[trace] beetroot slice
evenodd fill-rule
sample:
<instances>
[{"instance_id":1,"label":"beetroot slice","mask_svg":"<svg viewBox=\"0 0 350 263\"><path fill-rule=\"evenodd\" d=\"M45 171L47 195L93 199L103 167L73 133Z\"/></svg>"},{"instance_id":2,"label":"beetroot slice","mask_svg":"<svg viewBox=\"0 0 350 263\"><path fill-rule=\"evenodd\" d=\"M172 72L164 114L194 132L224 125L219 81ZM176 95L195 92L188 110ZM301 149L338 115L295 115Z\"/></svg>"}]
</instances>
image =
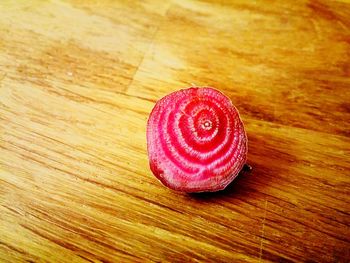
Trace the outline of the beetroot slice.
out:
<instances>
[{"instance_id":1,"label":"beetroot slice","mask_svg":"<svg viewBox=\"0 0 350 263\"><path fill-rule=\"evenodd\" d=\"M247 154L247 139L243 124L237 110L233 105L229 98L213 88L207 87L192 87L171 93L158 101L149 116L147 127L147 144L150 167L154 175L166 186L177 191L192 192L218 191L223 189L234 180L246 162Z\"/></svg>"}]
</instances>

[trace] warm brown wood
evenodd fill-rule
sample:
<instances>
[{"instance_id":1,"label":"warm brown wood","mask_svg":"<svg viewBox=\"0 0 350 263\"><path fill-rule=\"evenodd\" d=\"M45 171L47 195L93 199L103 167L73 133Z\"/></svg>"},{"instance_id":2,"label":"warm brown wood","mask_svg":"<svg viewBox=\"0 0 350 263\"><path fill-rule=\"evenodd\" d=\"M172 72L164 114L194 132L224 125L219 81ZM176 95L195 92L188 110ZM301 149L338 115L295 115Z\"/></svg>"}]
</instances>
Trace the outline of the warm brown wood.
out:
<instances>
[{"instance_id":1,"label":"warm brown wood","mask_svg":"<svg viewBox=\"0 0 350 263\"><path fill-rule=\"evenodd\" d=\"M348 262L350 258L350 3L318 1L204 1L72 1L6 1L0 3L0 262L128 262L159 261L250 262L271 261ZM249 162L254 170L245 172L224 191L212 194L191 195L174 192L162 186L152 175L148 167L145 136L147 117L156 100L168 93L191 84L214 86L228 95L240 111L249 136Z\"/></svg>"}]
</instances>

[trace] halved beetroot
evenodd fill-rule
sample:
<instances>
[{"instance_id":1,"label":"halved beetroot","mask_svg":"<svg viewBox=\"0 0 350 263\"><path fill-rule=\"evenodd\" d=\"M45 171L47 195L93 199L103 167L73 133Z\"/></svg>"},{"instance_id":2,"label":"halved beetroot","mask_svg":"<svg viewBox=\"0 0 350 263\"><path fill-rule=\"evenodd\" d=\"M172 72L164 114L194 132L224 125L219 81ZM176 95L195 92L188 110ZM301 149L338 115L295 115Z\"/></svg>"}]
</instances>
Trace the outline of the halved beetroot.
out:
<instances>
[{"instance_id":1,"label":"halved beetroot","mask_svg":"<svg viewBox=\"0 0 350 263\"><path fill-rule=\"evenodd\" d=\"M218 191L223 189L234 180L241 170L246 162L247 154L247 138L242 121L237 110L233 105L230 99L217 90L209 87L191 87L171 93L158 101L149 116L147 127L147 144L150 167L154 175L166 186L177 191L192 192Z\"/></svg>"}]
</instances>

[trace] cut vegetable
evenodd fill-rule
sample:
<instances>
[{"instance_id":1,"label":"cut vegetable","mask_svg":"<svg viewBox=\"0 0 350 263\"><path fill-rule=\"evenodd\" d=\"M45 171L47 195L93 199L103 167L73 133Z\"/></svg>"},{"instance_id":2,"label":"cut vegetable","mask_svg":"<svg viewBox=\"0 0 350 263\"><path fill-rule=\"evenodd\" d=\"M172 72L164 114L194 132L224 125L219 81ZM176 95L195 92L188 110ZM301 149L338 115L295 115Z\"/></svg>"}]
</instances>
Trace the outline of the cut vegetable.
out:
<instances>
[{"instance_id":1,"label":"cut vegetable","mask_svg":"<svg viewBox=\"0 0 350 263\"><path fill-rule=\"evenodd\" d=\"M192 87L171 93L158 101L149 116L147 127L147 144L150 167L154 175L166 186L177 191L192 192L218 191L223 189L234 180L241 170L246 162L247 154L247 138L242 121L237 110L229 99L219 91L209 87Z\"/></svg>"}]
</instances>

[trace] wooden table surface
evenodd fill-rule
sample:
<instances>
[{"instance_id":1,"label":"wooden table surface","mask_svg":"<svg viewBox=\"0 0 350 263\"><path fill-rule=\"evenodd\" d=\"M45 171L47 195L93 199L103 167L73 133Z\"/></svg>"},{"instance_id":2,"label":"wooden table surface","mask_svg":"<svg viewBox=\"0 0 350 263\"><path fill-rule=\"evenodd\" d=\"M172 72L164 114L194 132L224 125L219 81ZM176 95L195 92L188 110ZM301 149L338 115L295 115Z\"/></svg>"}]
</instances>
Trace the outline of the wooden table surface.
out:
<instances>
[{"instance_id":1,"label":"wooden table surface","mask_svg":"<svg viewBox=\"0 0 350 263\"><path fill-rule=\"evenodd\" d=\"M187 262L192 261L215 262L301 262L350 262L350 3L318 1L210 1L183 0L111 1L60 0L46 1L4 1L0 5L0 262ZM229 96L242 114L249 140L248 162L254 169L250 172L243 172L225 191L212 194L191 195L172 191L162 186L149 171L145 131L148 115L157 100L168 93L192 84L214 86Z\"/></svg>"}]
</instances>

